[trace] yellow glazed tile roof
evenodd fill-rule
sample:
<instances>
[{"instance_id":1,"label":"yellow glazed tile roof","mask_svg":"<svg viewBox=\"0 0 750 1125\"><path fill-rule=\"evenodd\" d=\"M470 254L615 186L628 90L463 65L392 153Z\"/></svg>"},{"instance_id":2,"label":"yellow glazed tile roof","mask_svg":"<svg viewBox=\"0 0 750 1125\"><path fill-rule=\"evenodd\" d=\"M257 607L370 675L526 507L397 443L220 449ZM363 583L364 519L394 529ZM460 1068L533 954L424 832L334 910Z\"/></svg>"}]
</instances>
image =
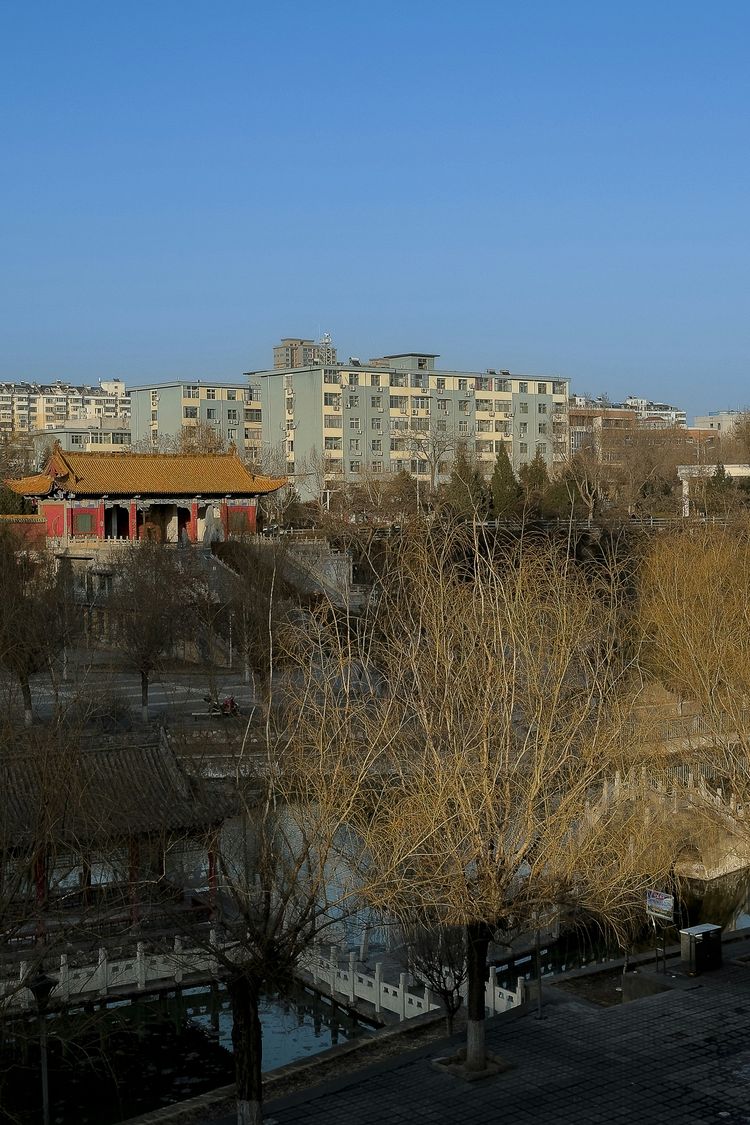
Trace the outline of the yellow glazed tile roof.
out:
<instances>
[{"instance_id":1,"label":"yellow glazed tile roof","mask_svg":"<svg viewBox=\"0 0 750 1125\"><path fill-rule=\"evenodd\" d=\"M68 452L56 445L44 473L5 483L10 488L21 495L42 497L48 495L54 484L66 492L84 496L105 495L241 495L267 494L286 484L286 479L255 475L248 470L235 452L219 454L175 454L116 452Z\"/></svg>"}]
</instances>

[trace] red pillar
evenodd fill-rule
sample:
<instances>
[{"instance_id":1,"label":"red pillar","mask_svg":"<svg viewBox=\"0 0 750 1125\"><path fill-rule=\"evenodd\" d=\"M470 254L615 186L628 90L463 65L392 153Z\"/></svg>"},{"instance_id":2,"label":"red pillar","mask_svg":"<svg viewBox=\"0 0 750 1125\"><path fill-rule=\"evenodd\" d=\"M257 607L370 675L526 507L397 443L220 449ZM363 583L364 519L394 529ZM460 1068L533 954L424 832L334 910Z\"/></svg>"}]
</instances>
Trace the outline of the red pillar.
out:
<instances>
[{"instance_id":1,"label":"red pillar","mask_svg":"<svg viewBox=\"0 0 750 1125\"><path fill-rule=\"evenodd\" d=\"M198 503L195 501L190 504L190 517L187 528L188 533L188 537L191 542L197 542Z\"/></svg>"},{"instance_id":2,"label":"red pillar","mask_svg":"<svg viewBox=\"0 0 750 1125\"><path fill-rule=\"evenodd\" d=\"M69 538L72 538L73 532L73 517L72 502L67 500L65 514L66 528L66 533Z\"/></svg>"},{"instance_id":3,"label":"red pillar","mask_svg":"<svg viewBox=\"0 0 750 1125\"><path fill-rule=\"evenodd\" d=\"M46 905L48 888L47 883L47 874L46 855L43 850L37 854L34 864L35 903L38 912L36 930L38 939L42 939L45 932L45 924L44 913Z\"/></svg>"},{"instance_id":4,"label":"red pillar","mask_svg":"<svg viewBox=\"0 0 750 1125\"><path fill-rule=\"evenodd\" d=\"M248 506L247 511L247 521L249 533L253 534L257 531L256 512L256 501L252 501Z\"/></svg>"},{"instance_id":5,"label":"red pillar","mask_svg":"<svg viewBox=\"0 0 750 1125\"><path fill-rule=\"evenodd\" d=\"M137 839L131 838L129 842L129 863L128 888L130 907L130 918L132 924L137 924L140 916L140 908L138 892L140 877L140 861L139 844Z\"/></svg>"},{"instance_id":6,"label":"red pillar","mask_svg":"<svg viewBox=\"0 0 750 1125\"><path fill-rule=\"evenodd\" d=\"M129 539L132 540L137 539L137 506L135 502L131 502L129 506Z\"/></svg>"},{"instance_id":7,"label":"red pillar","mask_svg":"<svg viewBox=\"0 0 750 1125\"><path fill-rule=\"evenodd\" d=\"M104 539L105 535L105 504L103 500L99 503L97 515L97 537L100 539Z\"/></svg>"},{"instance_id":8,"label":"red pillar","mask_svg":"<svg viewBox=\"0 0 750 1125\"><path fill-rule=\"evenodd\" d=\"M211 919L215 917L217 893L217 876L216 855L213 847L209 847L207 855L208 861L208 877L209 899L209 906Z\"/></svg>"}]
</instances>

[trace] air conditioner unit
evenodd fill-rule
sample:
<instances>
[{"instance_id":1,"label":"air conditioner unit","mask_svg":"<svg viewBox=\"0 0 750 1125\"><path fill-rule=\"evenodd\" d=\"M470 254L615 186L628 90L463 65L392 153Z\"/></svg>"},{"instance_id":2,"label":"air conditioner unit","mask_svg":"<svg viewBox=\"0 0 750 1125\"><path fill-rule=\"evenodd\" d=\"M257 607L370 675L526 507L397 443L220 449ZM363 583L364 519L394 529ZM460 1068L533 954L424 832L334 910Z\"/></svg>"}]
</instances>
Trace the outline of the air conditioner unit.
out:
<instances>
[{"instance_id":1,"label":"air conditioner unit","mask_svg":"<svg viewBox=\"0 0 750 1125\"><path fill-rule=\"evenodd\" d=\"M384 412L384 408L381 406L382 407L378 407L377 409L379 413L383 413Z\"/></svg>"},{"instance_id":2,"label":"air conditioner unit","mask_svg":"<svg viewBox=\"0 0 750 1125\"><path fill-rule=\"evenodd\" d=\"M341 407L339 406L335 406L332 408L334 412L340 413L341 411Z\"/></svg>"},{"instance_id":3,"label":"air conditioner unit","mask_svg":"<svg viewBox=\"0 0 750 1125\"><path fill-rule=\"evenodd\" d=\"M400 408L400 412L402 415L406 415L407 413L407 409L406 407L402 407Z\"/></svg>"},{"instance_id":4,"label":"air conditioner unit","mask_svg":"<svg viewBox=\"0 0 750 1125\"><path fill-rule=\"evenodd\" d=\"M442 388L438 388L436 393L441 395L445 392L444 391Z\"/></svg>"},{"instance_id":5,"label":"air conditioner unit","mask_svg":"<svg viewBox=\"0 0 750 1125\"><path fill-rule=\"evenodd\" d=\"M418 414L418 409L416 408L412 408L411 412L412 416L417 416Z\"/></svg>"}]
</instances>

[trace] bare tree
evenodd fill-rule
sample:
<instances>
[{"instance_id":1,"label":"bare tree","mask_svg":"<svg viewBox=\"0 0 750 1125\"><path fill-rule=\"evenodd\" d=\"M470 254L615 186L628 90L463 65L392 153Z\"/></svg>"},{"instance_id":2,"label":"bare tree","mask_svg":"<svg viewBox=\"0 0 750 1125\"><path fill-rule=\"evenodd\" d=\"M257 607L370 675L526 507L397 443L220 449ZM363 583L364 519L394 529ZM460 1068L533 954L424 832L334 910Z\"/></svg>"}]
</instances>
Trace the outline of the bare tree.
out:
<instances>
[{"instance_id":1,"label":"bare tree","mask_svg":"<svg viewBox=\"0 0 750 1125\"><path fill-rule=\"evenodd\" d=\"M118 646L141 680L141 704L143 721L148 722L149 688L150 678L163 659L172 652L177 641L184 635L186 622L187 586L177 550L146 538L127 547L120 556L114 573L113 592L109 601L109 610L115 619Z\"/></svg>"}]
</instances>

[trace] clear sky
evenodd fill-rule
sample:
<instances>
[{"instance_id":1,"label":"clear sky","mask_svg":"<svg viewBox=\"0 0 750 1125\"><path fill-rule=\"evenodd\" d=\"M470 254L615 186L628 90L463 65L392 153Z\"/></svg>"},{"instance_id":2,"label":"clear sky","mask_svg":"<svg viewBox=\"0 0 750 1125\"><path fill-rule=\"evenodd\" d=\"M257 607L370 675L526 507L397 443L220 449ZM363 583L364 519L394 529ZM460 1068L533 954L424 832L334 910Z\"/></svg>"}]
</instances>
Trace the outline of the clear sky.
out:
<instances>
[{"instance_id":1,"label":"clear sky","mask_svg":"<svg viewBox=\"0 0 750 1125\"><path fill-rule=\"evenodd\" d=\"M243 370L268 366L278 337L331 331L343 358L414 349L439 352L440 365L568 375L578 391L642 394L678 402L690 413L749 404L750 4L743 2L526 1L352 0L243 0L3 0L0 14L0 378L92 380L117 375L133 383L171 377L238 378Z\"/></svg>"}]
</instances>

